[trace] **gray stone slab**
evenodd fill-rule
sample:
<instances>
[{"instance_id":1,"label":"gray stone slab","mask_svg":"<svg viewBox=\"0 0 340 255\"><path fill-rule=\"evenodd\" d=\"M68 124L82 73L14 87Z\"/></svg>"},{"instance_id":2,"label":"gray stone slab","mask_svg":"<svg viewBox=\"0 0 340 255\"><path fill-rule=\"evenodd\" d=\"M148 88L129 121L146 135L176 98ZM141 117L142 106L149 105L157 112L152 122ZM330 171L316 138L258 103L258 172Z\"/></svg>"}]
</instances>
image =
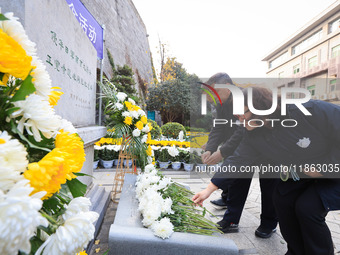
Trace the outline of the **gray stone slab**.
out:
<instances>
[{"instance_id":1,"label":"gray stone slab","mask_svg":"<svg viewBox=\"0 0 340 255\"><path fill-rule=\"evenodd\" d=\"M123 188L114 223L111 226L109 236L109 246L110 250L109 254L127 254L131 255L136 254L161 254L168 255L176 254L199 255L204 255L239 254L238 248L232 240L226 238L221 235L215 236L206 236L187 233L182 233L176 232L168 239L163 240L160 238L154 236L151 230L142 227L140 214L137 209L138 205L138 202L135 198L135 190L134 185L136 176L128 174L126 174Z\"/></svg>"}]
</instances>

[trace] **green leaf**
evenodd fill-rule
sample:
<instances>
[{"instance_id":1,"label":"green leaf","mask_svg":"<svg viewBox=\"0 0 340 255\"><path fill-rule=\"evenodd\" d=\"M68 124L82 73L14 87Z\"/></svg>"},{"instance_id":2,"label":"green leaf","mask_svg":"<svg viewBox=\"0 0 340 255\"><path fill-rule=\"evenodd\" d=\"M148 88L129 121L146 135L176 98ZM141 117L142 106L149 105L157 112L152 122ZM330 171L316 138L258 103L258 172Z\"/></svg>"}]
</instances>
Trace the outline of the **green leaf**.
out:
<instances>
[{"instance_id":1,"label":"green leaf","mask_svg":"<svg viewBox=\"0 0 340 255\"><path fill-rule=\"evenodd\" d=\"M83 173L74 173L74 175L79 176L87 176L92 178L96 178L94 176Z\"/></svg>"},{"instance_id":2,"label":"green leaf","mask_svg":"<svg viewBox=\"0 0 340 255\"><path fill-rule=\"evenodd\" d=\"M5 74L5 73L0 72L0 80L2 80ZM0 13L0 15L1 15L1 14Z\"/></svg>"},{"instance_id":3,"label":"green leaf","mask_svg":"<svg viewBox=\"0 0 340 255\"><path fill-rule=\"evenodd\" d=\"M6 114L9 115L16 111L20 109L20 107L12 107L14 108L10 108L6 110Z\"/></svg>"},{"instance_id":4,"label":"green leaf","mask_svg":"<svg viewBox=\"0 0 340 255\"><path fill-rule=\"evenodd\" d=\"M108 251L104 251L106 252L101 255L107 255L110 249L106 250Z\"/></svg>"},{"instance_id":5,"label":"green leaf","mask_svg":"<svg viewBox=\"0 0 340 255\"><path fill-rule=\"evenodd\" d=\"M9 19L2 14L0 12L0 21L9 20Z\"/></svg>"},{"instance_id":6,"label":"green leaf","mask_svg":"<svg viewBox=\"0 0 340 255\"><path fill-rule=\"evenodd\" d=\"M74 198L82 196L86 193L87 185L83 184L83 183L76 179L72 179L71 182L69 179L66 183L72 194L72 195Z\"/></svg>"},{"instance_id":7,"label":"green leaf","mask_svg":"<svg viewBox=\"0 0 340 255\"><path fill-rule=\"evenodd\" d=\"M35 254L35 253L44 242L40 239L37 237L35 236L30 239L31 247L31 253L29 254Z\"/></svg>"},{"instance_id":8,"label":"green leaf","mask_svg":"<svg viewBox=\"0 0 340 255\"><path fill-rule=\"evenodd\" d=\"M32 82L32 78L34 78L30 75L28 75L21 85L19 89L12 98L11 101L13 102L21 100L23 100L29 95L36 91L36 90L33 83Z\"/></svg>"}]
</instances>

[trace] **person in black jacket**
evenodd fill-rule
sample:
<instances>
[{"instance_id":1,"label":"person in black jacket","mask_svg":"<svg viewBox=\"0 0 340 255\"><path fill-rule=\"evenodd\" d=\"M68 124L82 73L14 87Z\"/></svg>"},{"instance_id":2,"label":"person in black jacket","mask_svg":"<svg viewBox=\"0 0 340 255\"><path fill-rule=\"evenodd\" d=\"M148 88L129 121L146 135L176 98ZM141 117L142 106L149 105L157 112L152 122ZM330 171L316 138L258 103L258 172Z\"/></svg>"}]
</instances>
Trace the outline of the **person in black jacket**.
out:
<instances>
[{"instance_id":1,"label":"person in black jacket","mask_svg":"<svg viewBox=\"0 0 340 255\"><path fill-rule=\"evenodd\" d=\"M279 105L274 113L269 116L254 116L245 105L245 115L240 116L240 121L244 121L247 130L246 135L233 155L224 160L224 166L233 166L238 170L234 172L216 173L206 189L194 195L193 202L201 204L215 190L222 189L231 183L235 176L240 177L242 168L253 165L259 156L266 156L272 160L272 167L280 170L281 180L273 195L275 206L277 210L281 232L287 242L288 250L286 255L324 255L334 254L331 235L325 220L328 210L340 210L340 106L321 101L311 100L303 105L312 115L306 115L295 105L287 105L287 116L281 116ZM270 108L272 103L272 94L268 89L260 88L253 88L253 104L255 109L266 110ZM274 127L270 119L277 119L282 120L283 118L294 119L297 123L296 127L285 127L281 125L279 120ZM249 119L259 119L257 128L254 121L250 124Z\"/></svg>"},{"instance_id":2,"label":"person in black jacket","mask_svg":"<svg viewBox=\"0 0 340 255\"><path fill-rule=\"evenodd\" d=\"M216 125L210 132L208 141L206 145L205 152L202 156L203 163L210 164L215 164L233 154L243 138L245 131L244 127L235 125L232 127L225 125ZM235 179L233 184L223 189L222 198L224 198L227 209L222 220L218 222L221 229L224 233L238 232L238 226L250 187L252 176L248 178ZM278 182L278 179L269 179L261 178L260 181L262 206L261 211L261 225L255 230L255 235L262 238L269 238L275 231L277 224L277 218L271 195ZM237 118L233 115L232 98L228 89L216 89L220 97L223 104L217 106L217 119L232 119L236 122ZM234 84L227 73L216 73L205 83L213 87L216 84ZM210 201L213 203L223 205L220 200L218 201ZM221 143L223 145L218 148Z\"/></svg>"}]
</instances>

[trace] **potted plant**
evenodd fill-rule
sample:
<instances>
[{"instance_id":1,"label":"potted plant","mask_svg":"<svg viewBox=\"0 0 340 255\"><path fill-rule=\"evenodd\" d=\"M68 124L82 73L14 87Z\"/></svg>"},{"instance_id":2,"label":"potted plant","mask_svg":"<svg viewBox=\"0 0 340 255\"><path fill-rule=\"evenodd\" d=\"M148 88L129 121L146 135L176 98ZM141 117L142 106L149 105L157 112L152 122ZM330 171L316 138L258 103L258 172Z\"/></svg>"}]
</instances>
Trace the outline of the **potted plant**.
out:
<instances>
[{"instance_id":1,"label":"potted plant","mask_svg":"<svg viewBox=\"0 0 340 255\"><path fill-rule=\"evenodd\" d=\"M94 156L93 165L93 169L96 169L98 167L99 159L99 150L95 148L94 151Z\"/></svg>"},{"instance_id":2,"label":"potted plant","mask_svg":"<svg viewBox=\"0 0 340 255\"><path fill-rule=\"evenodd\" d=\"M168 169L170 156L167 149L166 148L162 148L162 149L158 151L158 161L160 168L164 168L165 170L167 167Z\"/></svg>"},{"instance_id":3,"label":"potted plant","mask_svg":"<svg viewBox=\"0 0 340 255\"><path fill-rule=\"evenodd\" d=\"M184 168L185 171L192 171L194 165L191 161L191 153L188 151L181 151L182 157Z\"/></svg>"},{"instance_id":4,"label":"potted plant","mask_svg":"<svg viewBox=\"0 0 340 255\"><path fill-rule=\"evenodd\" d=\"M101 164L104 168L112 168L114 160L114 150L111 150L106 147L103 147L105 148L101 150L99 155Z\"/></svg>"},{"instance_id":5,"label":"potted plant","mask_svg":"<svg viewBox=\"0 0 340 255\"><path fill-rule=\"evenodd\" d=\"M169 159L172 163L172 169L177 170L179 170L181 166L179 150L173 145L174 146L168 147L167 146L167 150L169 155Z\"/></svg>"}]
</instances>

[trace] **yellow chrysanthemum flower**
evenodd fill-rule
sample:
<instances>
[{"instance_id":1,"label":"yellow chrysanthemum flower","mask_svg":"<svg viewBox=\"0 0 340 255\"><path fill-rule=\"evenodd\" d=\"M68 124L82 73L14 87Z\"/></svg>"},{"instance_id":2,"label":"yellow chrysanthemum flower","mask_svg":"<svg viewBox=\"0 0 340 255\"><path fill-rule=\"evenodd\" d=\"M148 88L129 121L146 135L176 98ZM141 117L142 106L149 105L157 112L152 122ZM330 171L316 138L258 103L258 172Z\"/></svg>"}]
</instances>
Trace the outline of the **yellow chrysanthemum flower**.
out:
<instances>
[{"instance_id":1,"label":"yellow chrysanthemum flower","mask_svg":"<svg viewBox=\"0 0 340 255\"><path fill-rule=\"evenodd\" d=\"M57 105L57 103L59 100L61 95L64 94L63 92L59 91L52 91L50 95L49 96L49 102L51 106L53 106ZM60 89L62 88L56 87L52 87L52 89Z\"/></svg>"},{"instance_id":2,"label":"yellow chrysanthemum flower","mask_svg":"<svg viewBox=\"0 0 340 255\"><path fill-rule=\"evenodd\" d=\"M152 155L152 149L150 145L149 145L146 151L147 155L150 156Z\"/></svg>"},{"instance_id":3,"label":"yellow chrysanthemum flower","mask_svg":"<svg viewBox=\"0 0 340 255\"><path fill-rule=\"evenodd\" d=\"M17 43L14 39L9 36L0 28L0 72L12 75L17 78L25 79L33 67L31 65L32 57L27 55L25 51L18 42ZM5 79L9 79L7 75ZM3 84L6 80L2 80Z\"/></svg>"},{"instance_id":4,"label":"yellow chrysanthemum flower","mask_svg":"<svg viewBox=\"0 0 340 255\"><path fill-rule=\"evenodd\" d=\"M152 123L147 123L147 124L149 127L150 132L153 128L151 124Z\"/></svg>"},{"instance_id":5,"label":"yellow chrysanthemum flower","mask_svg":"<svg viewBox=\"0 0 340 255\"><path fill-rule=\"evenodd\" d=\"M76 254L77 255L86 255L88 254L84 251L81 252Z\"/></svg>"},{"instance_id":6,"label":"yellow chrysanthemum flower","mask_svg":"<svg viewBox=\"0 0 340 255\"><path fill-rule=\"evenodd\" d=\"M144 124L147 124L147 118L144 114L141 118L141 122Z\"/></svg>"},{"instance_id":7,"label":"yellow chrysanthemum flower","mask_svg":"<svg viewBox=\"0 0 340 255\"><path fill-rule=\"evenodd\" d=\"M133 110L132 105L133 104L128 101L126 101L124 102L125 106L129 109L127 110Z\"/></svg>"},{"instance_id":8,"label":"yellow chrysanthemum flower","mask_svg":"<svg viewBox=\"0 0 340 255\"><path fill-rule=\"evenodd\" d=\"M85 154L82 139L76 134L69 134L66 132L61 131L61 133L57 135L55 142L55 149L54 149L38 162L30 163L27 170L24 173L24 177L30 181L31 185L34 189L33 194L42 191L46 191L47 193L43 198L45 200L60 190L62 184L66 183L67 180L70 180L76 177L75 173L80 171L85 160Z\"/></svg>"},{"instance_id":9,"label":"yellow chrysanthemum flower","mask_svg":"<svg viewBox=\"0 0 340 255\"><path fill-rule=\"evenodd\" d=\"M144 125L143 124L141 121L139 121L134 125L140 130L142 130Z\"/></svg>"},{"instance_id":10,"label":"yellow chrysanthemum flower","mask_svg":"<svg viewBox=\"0 0 340 255\"><path fill-rule=\"evenodd\" d=\"M141 109L140 107L136 105L133 105L131 106L132 110L137 111Z\"/></svg>"},{"instance_id":11,"label":"yellow chrysanthemum flower","mask_svg":"<svg viewBox=\"0 0 340 255\"><path fill-rule=\"evenodd\" d=\"M124 123L128 124L126 125L131 125L132 123L132 117L125 117Z\"/></svg>"},{"instance_id":12,"label":"yellow chrysanthemum flower","mask_svg":"<svg viewBox=\"0 0 340 255\"><path fill-rule=\"evenodd\" d=\"M151 135L150 131L147 135L147 142L148 144L151 140Z\"/></svg>"}]
</instances>

